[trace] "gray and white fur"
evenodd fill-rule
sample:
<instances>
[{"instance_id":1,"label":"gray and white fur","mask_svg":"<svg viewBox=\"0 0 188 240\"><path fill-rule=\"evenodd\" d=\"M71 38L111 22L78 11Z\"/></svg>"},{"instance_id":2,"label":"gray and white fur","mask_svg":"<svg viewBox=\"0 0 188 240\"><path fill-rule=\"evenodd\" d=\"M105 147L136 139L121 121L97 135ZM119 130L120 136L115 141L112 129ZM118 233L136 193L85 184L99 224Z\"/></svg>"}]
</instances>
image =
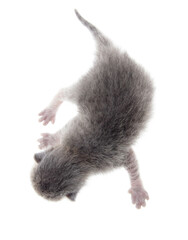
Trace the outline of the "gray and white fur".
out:
<instances>
[{"instance_id":1,"label":"gray and white fur","mask_svg":"<svg viewBox=\"0 0 188 240\"><path fill-rule=\"evenodd\" d=\"M34 157L37 163L32 172L31 178L35 190L42 196L48 199L54 200L58 200L65 196L74 201L76 196L81 188L85 183L89 175L113 169L119 167L125 167L130 175L131 187L130 191L132 198L132 202L139 208L145 205L145 200L149 198L147 193L144 189L141 181L136 158L134 153L131 147L145 126L150 115L153 90L152 83L149 77L142 67L135 63L135 61L129 57L127 53L123 53L93 25L87 21L75 10L77 17L91 32L96 40L97 46L96 58L92 68L77 83L70 87L65 89L61 89L46 109L39 114L42 118L38 119L45 125L50 122L54 123L56 113L61 103L65 100L69 100L77 104L78 108L78 115L72 120L62 129L54 134L44 133L39 141L41 149L46 148L44 152L37 153Z\"/></svg>"}]
</instances>

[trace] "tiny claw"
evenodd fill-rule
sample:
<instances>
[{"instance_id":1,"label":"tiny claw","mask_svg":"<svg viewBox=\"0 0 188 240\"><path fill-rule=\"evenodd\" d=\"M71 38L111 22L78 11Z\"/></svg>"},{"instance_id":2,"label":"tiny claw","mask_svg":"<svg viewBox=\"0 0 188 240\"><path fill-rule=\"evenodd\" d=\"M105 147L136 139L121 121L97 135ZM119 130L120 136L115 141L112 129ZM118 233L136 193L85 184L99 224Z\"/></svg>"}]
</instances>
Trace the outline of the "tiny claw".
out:
<instances>
[{"instance_id":1,"label":"tiny claw","mask_svg":"<svg viewBox=\"0 0 188 240\"><path fill-rule=\"evenodd\" d=\"M43 115L43 114L45 111L44 110L42 111L38 114L39 116Z\"/></svg>"},{"instance_id":2,"label":"tiny claw","mask_svg":"<svg viewBox=\"0 0 188 240\"><path fill-rule=\"evenodd\" d=\"M46 121L47 117L46 116L42 116L39 120L40 122L45 121Z\"/></svg>"},{"instance_id":3,"label":"tiny claw","mask_svg":"<svg viewBox=\"0 0 188 240\"><path fill-rule=\"evenodd\" d=\"M48 133L42 133L40 134L44 137L48 135Z\"/></svg>"},{"instance_id":4,"label":"tiny claw","mask_svg":"<svg viewBox=\"0 0 188 240\"><path fill-rule=\"evenodd\" d=\"M141 205L140 204L136 204L136 208L139 209L141 208Z\"/></svg>"},{"instance_id":5,"label":"tiny claw","mask_svg":"<svg viewBox=\"0 0 188 240\"><path fill-rule=\"evenodd\" d=\"M43 150L42 149L44 148L40 145L38 145L39 149Z\"/></svg>"},{"instance_id":6,"label":"tiny claw","mask_svg":"<svg viewBox=\"0 0 188 240\"><path fill-rule=\"evenodd\" d=\"M42 122L43 121L43 117L42 116L39 120L39 122Z\"/></svg>"}]
</instances>

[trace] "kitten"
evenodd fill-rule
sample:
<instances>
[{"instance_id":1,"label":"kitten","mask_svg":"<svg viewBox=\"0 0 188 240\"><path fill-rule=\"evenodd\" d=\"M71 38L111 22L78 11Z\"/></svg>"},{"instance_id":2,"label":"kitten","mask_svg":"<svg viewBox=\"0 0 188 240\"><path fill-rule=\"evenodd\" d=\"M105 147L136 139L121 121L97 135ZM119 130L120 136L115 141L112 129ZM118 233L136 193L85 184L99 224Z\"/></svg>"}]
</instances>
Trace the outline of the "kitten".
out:
<instances>
[{"instance_id":1,"label":"kitten","mask_svg":"<svg viewBox=\"0 0 188 240\"><path fill-rule=\"evenodd\" d=\"M56 113L61 103L65 100L69 100L77 104L78 108L78 115L73 119L62 129L54 134L45 133L41 139L39 139L41 149L46 148L44 152L35 154L34 158L38 164L34 168L32 172L32 182L35 189L40 195L48 199L54 200L58 200L65 196L74 201L77 194L90 174L101 172L113 169L117 167L125 167L130 175L131 185L130 192L132 196L132 202L139 208L145 205L145 200L149 198L148 194L144 189L141 181L136 158L131 146L134 142L144 127L150 115L153 90L152 82L142 67L138 65L125 53L120 52L109 39L104 36L97 28L87 21L75 10L77 17L91 32L96 40L97 48L96 58L93 66L84 77L71 87L60 90L47 108L39 114L41 116L40 121L45 125L50 122L54 123Z\"/></svg>"}]
</instances>

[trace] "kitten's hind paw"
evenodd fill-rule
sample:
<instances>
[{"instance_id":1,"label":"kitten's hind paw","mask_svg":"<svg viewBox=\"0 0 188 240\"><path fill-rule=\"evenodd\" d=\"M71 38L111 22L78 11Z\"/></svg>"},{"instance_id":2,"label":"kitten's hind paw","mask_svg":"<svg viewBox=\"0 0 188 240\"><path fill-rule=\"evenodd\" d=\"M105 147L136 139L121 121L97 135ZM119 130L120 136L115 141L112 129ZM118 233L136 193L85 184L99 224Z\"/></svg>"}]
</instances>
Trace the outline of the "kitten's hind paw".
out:
<instances>
[{"instance_id":1,"label":"kitten's hind paw","mask_svg":"<svg viewBox=\"0 0 188 240\"><path fill-rule=\"evenodd\" d=\"M132 203L135 204L136 204L136 208L140 209L142 205L143 208L144 206L145 208L146 204L145 200L149 200L149 196L147 192L141 187L134 187L130 189L129 192L131 195L132 199Z\"/></svg>"}]
</instances>

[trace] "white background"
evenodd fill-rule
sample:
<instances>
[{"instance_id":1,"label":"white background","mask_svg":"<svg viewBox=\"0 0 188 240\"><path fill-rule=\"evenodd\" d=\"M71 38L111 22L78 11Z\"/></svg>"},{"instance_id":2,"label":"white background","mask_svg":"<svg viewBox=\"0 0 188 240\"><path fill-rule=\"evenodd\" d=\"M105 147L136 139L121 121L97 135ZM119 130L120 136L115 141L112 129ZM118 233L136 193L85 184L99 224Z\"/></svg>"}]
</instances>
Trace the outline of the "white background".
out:
<instances>
[{"instance_id":1,"label":"white background","mask_svg":"<svg viewBox=\"0 0 188 240\"><path fill-rule=\"evenodd\" d=\"M188 129L187 125L188 117L187 111L188 95L188 13L187 1L150 0L94 1L76 1L20 0L14 1L0 0L0 105L1 113L0 135L1 147L0 172L0 238L5 240L10 239L57 239L84 239L116 239L120 240L127 239L132 240L143 239L147 240L164 239L188 239L187 226L188 204L188 164L187 143ZM154 113L146 131L140 138L134 148L139 161L141 175L144 185L150 196L146 207L138 210L132 205L130 196L127 192L130 186L128 175L124 169L118 169L106 174L91 177L79 194L75 204L66 199L57 202L50 202L38 196L33 189L30 180L30 173L34 163L33 154L39 150L37 140L42 132L55 132L76 114L76 107L65 102L58 113L55 125L50 124L45 127L39 122L37 114L46 107L55 93L62 87L68 86L80 78L92 64L94 55L95 45L89 31L82 26L74 14L73 8L77 8L84 17L94 24L118 46L129 53L135 60L143 65L153 78L155 89Z\"/></svg>"}]
</instances>

